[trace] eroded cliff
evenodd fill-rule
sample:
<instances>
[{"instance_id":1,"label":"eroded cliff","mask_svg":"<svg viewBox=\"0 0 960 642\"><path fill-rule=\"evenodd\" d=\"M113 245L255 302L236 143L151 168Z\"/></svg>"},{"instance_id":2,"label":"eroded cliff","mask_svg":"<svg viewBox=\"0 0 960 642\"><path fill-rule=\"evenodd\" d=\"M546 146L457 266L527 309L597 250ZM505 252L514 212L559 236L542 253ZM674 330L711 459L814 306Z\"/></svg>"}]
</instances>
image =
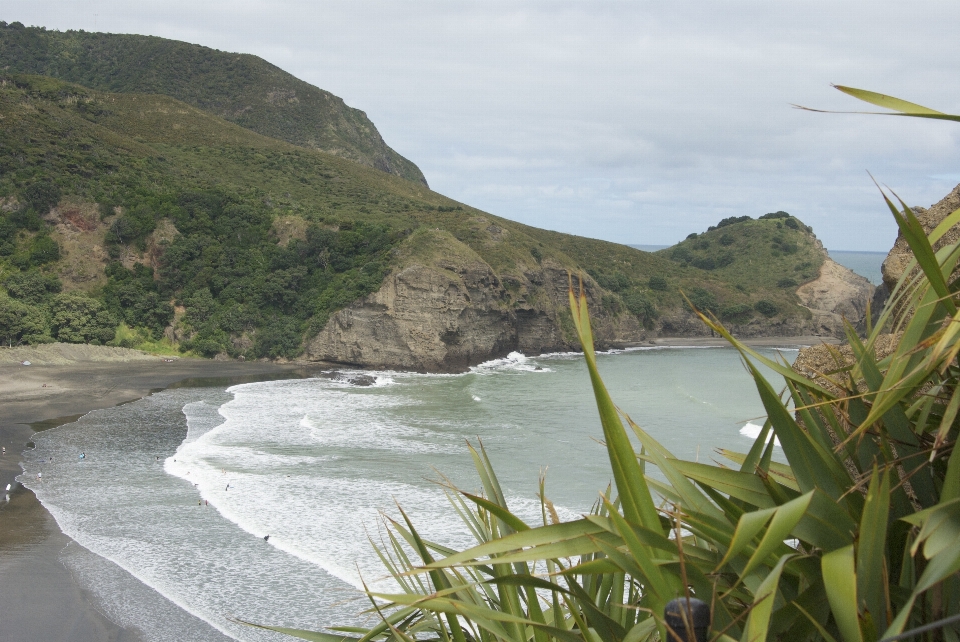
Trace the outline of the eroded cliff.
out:
<instances>
[{"instance_id":1,"label":"eroded cliff","mask_svg":"<svg viewBox=\"0 0 960 642\"><path fill-rule=\"evenodd\" d=\"M335 313L322 331L306 345L305 358L366 367L434 372L458 372L476 364L518 351L529 354L580 349L573 333L568 308L569 275L566 267L547 257L508 274L499 274L471 248L443 230L419 230L403 247L398 267L387 276L380 290ZM842 337L842 317L854 323L860 322L874 288L865 280L832 261L825 260L818 279L801 287L797 295L811 313L810 317L757 319L732 328L739 336L785 336L816 333ZM611 304L611 296L589 276L583 277L598 349L639 343L657 336L703 336L710 332L689 310L675 309L646 329L635 316Z\"/></svg>"}]
</instances>

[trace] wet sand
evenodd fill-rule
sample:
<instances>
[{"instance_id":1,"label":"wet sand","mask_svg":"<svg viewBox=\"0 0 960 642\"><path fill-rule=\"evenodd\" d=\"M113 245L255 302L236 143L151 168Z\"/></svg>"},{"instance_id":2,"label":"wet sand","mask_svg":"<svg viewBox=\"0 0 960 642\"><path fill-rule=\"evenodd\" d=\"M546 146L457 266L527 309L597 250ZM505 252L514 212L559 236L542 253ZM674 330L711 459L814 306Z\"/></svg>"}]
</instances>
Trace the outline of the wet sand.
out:
<instances>
[{"instance_id":1,"label":"wet sand","mask_svg":"<svg viewBox=\"0 0 960 642\"><path fill-rule=\"evenodd\" d=\"M7 450L0 459L0 639L21 642L128 642L140 639L136 631L119 627L98 611L94 600L78 584L58 556L70 540L30 491L14 483L14 478L21 473L21 455L37 431L70 422L89 411L139 399L155 391L175 385L229 384L245 381L307 376L321 366L281 365L270 363L180 359L170 361L129 351L103 349L88 351L77 349L34 351L0 349L0 445ZM16 486L7 503L3 491L9 483ZM29 359L33 365L20 365L22 359Z\"/></svg>"}]
</instances>

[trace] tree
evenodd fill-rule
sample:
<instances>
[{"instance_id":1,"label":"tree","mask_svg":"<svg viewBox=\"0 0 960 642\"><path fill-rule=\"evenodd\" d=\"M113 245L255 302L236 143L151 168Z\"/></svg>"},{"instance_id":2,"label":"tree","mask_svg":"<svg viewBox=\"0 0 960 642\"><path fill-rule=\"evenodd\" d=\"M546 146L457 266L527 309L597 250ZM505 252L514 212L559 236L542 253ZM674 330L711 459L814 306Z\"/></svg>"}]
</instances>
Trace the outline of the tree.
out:
<instances>
[{"instance_id":1,"label":"tree","mask_svg":"<svg viewBox=\"0 0 960 642\"><path fill-rule=\"evenodd\" d=\"M104 344L113 339L116 333L117 320L109 313L100 301L77 293L65 293L54 296L51 306L51 327L53 335L57 340L70 343L91 343Z\"/></svg>"},{"instance_id":2,"label":"tree","mask_svg":"<svg viewBox=\"0 0 960 642\"><path fill-rule=\"evenodd\" d=\"M44 274L38 270L35 269L16 273L7 278L4 284L10 296L32 305L40 304L52 295L60 292L62 288L60 280L54 275Z\"/></svg>"},{"instance_id":3,"label":"tree","mask_svg":"<svg viewBox=\"0 0 960 642\"><path fill-rule=\"evenodd\" d=\"M47 320L42 308L24 303L4 296L0 296L0 343L9 346L22 344L46 343L53 340L50 335Z\"/></svg>"}]
</instances>

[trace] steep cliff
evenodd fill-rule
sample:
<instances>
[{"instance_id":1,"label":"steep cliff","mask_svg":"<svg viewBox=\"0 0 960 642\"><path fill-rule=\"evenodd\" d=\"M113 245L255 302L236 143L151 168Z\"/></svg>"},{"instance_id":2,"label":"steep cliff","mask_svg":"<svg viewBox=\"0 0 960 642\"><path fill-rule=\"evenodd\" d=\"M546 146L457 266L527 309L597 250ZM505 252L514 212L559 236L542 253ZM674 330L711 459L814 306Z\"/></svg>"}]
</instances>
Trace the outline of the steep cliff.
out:
<instances>
[{"instance_id":1,"label":"steep cliff","mask_svg":"<svg viewBox=\"0 0 960 642\"><path fill-rule=\"evenodd\" d=\"M873 297L874 287L867 279L828 258L822 265L817 279L801 286L796 292L802 304L811 312L810 324L814 334L842 337L844 318L855 326L861 325L865 317L868 303Z\"/></svg>"},{"instance_id":2,"label":"steep cliff","mask_svg":"<svg viewBox=\"0 0 960 642\"><path fill-rule=\"evenodd\" d=\"M882 267L883 284L887 292L891 292L906 269L913 256L908 244L902 233L899 232L894 244L884 261ZM929 208L917 207L911 208L922 225L924 230L928 234L934 229L950 214L960 208L960 184L941 200ZM960 226L953 226L933 246L936 251L946 245L955 243L960 236Z\"/></svg>"},{"instance_id":3,"label":"steep cliff","mask_svg":"<svg viewBox=\"0 0 960 642\"><path fill-rule=\"evenodd\" d=\"M517 351L533 354L577 348L567 313L568 269L552 259L524 272L520 280L505 283L491 266L468 246L442 230L420 230L402 247L400 264L385 280L380 290L334 314L321 332L306 345L305 358L371 367L436 372L458 372L476 364ZM588 275L585 280L586 293L599 313L594 317L599 347L642 338L644 331L634 315L605 315L600 300L600 289Z\"/></svg>"},{"instance_id":4,"label":"steep cliff","mask_svg":"<svg viewBox=\"0 0 960 642\"><path fill-rule=\"evenodd\" d=\"M456 372L516 350L529 354L580 349L570 328L567 293L569 284L568 267L549 257L505 278L471 248L442 230L419 230L401 246L400 264L386 277L380 290L335 313L322 331L306 345L305 358L376 368L441 372ZM842 318L859 324L874 290L867 280L826 258L818 278L801 286L796 295L810 316L760 316L743 323L727 324L740 337L811 335L842 336ZM611 294L587 274L584 278L598 349L635 344L657 336L702 336L710 332L688 308L675 308L645 328L640 317L611 304Z\"/></svg>"},{"instance_id":5,"label":"steep cliff","mask_svg":"<svg viewBox=\"0 0 960 642\"><path fill-rule=\"evenodd\" d=\"M716 316L740 336L779 336L840 331L819 319L846 312L817 286L826 257L811 229L789 214L735 217L664 252L647 253L619 244L529 227L458 203L420 185L335 156L263 136L167 96L99 92L45 77L0 74L0 112L5 126L0 143L0 305L6 312L0 333L5 342L98 341L131 347L165 339L181 350L205 356L256 358L314 358L366 366L453 372L517 349L529 354L576 348L567 306L568 273L584 278L599 346L618 346L662 336L697 336L709 332L690 311L686 300ZM50 322L55 307L79 318L96 318L96 334L83 334Z\"/></svg>"}]
</instances>

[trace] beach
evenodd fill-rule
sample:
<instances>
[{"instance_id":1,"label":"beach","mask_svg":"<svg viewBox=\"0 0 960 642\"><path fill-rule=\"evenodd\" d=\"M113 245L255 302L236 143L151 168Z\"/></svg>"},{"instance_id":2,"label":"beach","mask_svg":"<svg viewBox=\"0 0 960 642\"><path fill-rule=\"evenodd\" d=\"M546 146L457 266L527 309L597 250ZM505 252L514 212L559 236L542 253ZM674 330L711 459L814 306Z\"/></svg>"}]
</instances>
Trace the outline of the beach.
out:
<instances>
[{"instance_id":1,"label":"beach","mask_svg":"<svg viewBox=\"0 0 960 642\"><path fill-rule=\"evenodd\" d=\"M0 350L0 394L3 410L0 420L0 443L7 451L0 459L0 490L21 473L21 454L38 431L71 422L89 411L125 403L173 386L224 385L253 381L308 376L331 365L317 364L288 364L165 358L119 349L57 344L33 348ZM119 627L98 611L95 600L88 596L61 560L60 554L71 541L30 491L20 486L11 495L9 503L0 502L0 575L5 581L0 584L0 640L138 640L136 631ZM655 340L646 346L704 347L728 345L724 340L705 338ZM799 346L822 343L820 336L749 340L753 346ZM31 366L20 364L29 359Z\"/></svg>"},{"instance_id":2,"label":"beach","mask_svg":"<svg viewBox=\"0 0 960 642\"><path fill-rule=\"evenodd\" d=\"M7 487L21 471L21 454L37 431L70 422L90 411L139 399L155 391L192 379L247 381L309 375L309 369L302 364L282 364L157 357L130 350L92 346L55 344L30 348L0 349L0 445L7 450L0 458L0 490ZM135 631L120 628L100 613L57 556L70 541L31 492L20 485L10 496L10 502L0 502L0 612L0 639L21 642L77 642L112 641L125 642L139 639ZM20 365L26 359L31 365Z\"/></svg>"}]
</instances>

